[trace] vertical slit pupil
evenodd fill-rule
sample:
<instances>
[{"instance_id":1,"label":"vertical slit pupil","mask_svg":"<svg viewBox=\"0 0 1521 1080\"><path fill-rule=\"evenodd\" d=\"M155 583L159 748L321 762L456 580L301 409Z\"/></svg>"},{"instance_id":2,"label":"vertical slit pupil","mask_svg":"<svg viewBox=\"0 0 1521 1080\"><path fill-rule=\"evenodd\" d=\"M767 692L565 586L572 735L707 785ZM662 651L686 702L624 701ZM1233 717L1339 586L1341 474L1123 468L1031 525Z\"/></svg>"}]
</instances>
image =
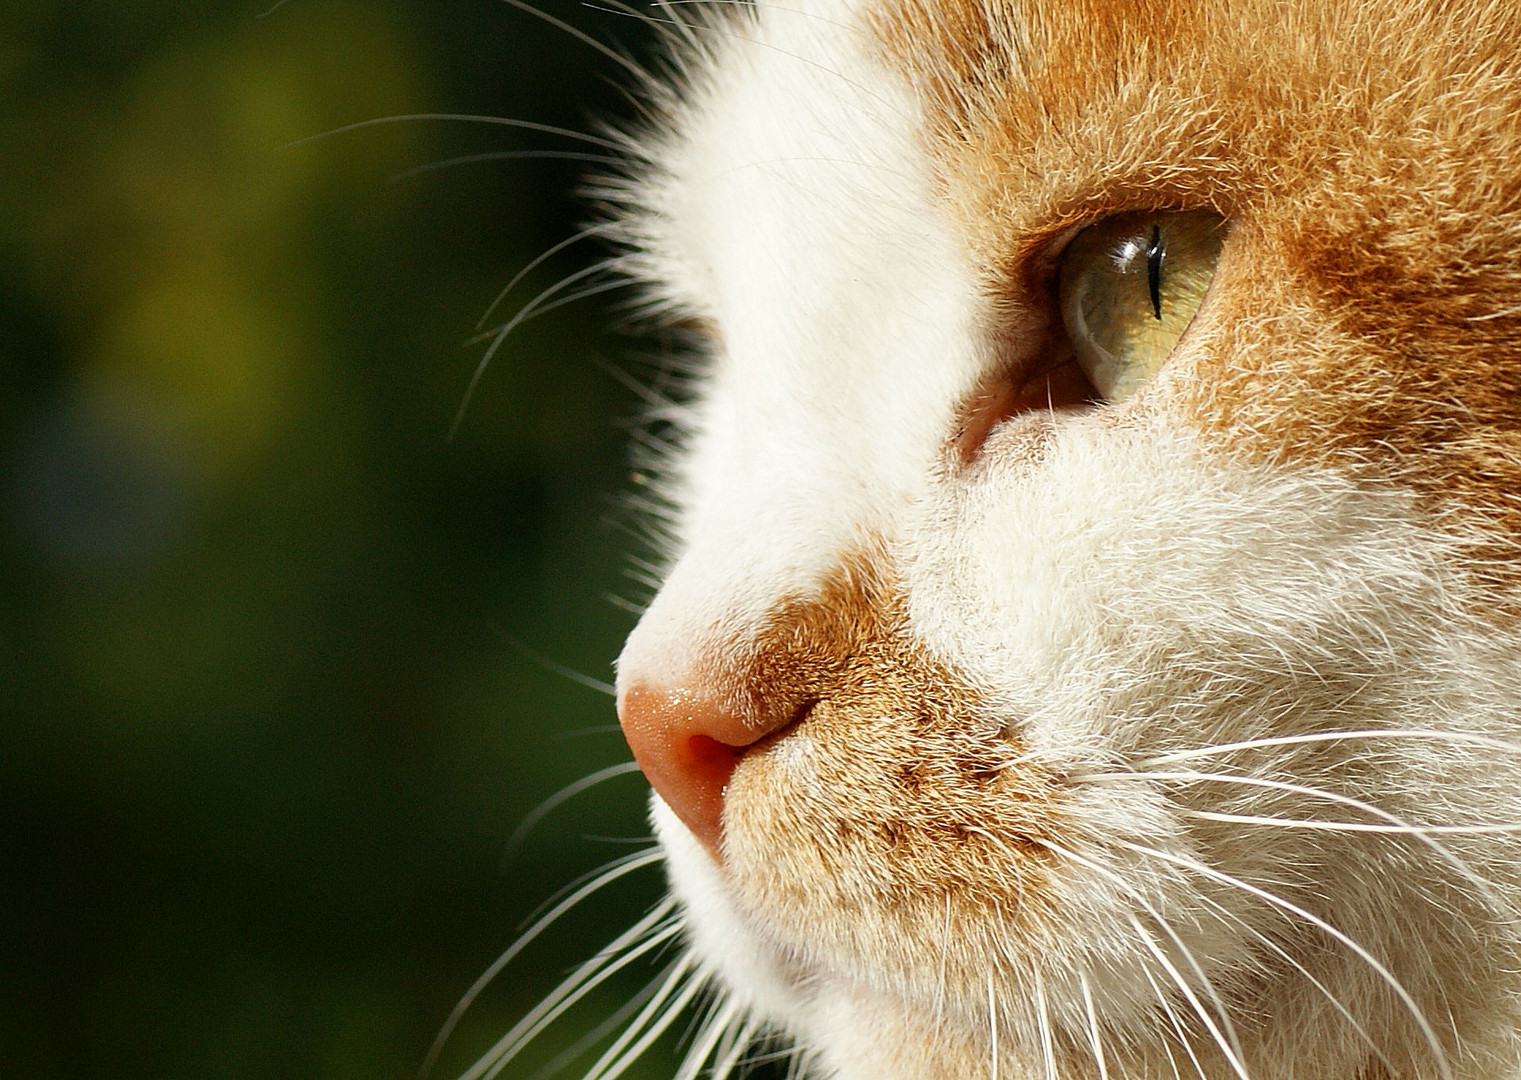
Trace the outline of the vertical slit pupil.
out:
<instances>
[{"instance_id":1,"label":"vertical slit pupil","mask_svg":"<svg viewBox=\"0 0 1521 1080\"><path fill-rule=\"evenodd\" d=\"M1161 271L1165 250L1159 224L1154 224L1150 245L1147 252L1148 284L1154 315L1157 320L1161 320Z\"/></svg>"}]
</instances>

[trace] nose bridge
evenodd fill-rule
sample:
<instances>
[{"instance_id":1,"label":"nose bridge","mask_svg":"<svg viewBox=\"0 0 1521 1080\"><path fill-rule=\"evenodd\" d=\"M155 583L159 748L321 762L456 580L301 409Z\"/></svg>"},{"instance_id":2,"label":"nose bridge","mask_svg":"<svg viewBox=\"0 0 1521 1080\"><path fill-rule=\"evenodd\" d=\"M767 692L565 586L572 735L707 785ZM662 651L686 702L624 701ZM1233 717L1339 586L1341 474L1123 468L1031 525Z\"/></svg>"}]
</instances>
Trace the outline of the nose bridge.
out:
<instances>
[{"instance_id":1,"label":"nose bridge","mask_svg":"<svg viewBox=\"0 0 1521 1080\"><path fill-rule=\"evenodd\" d=\"M883 607L879 565L854 552L816 580L787 593L755 615L737 609L742 597L712 589L705 595L672 578L676 587L661 595L632 636L619 665L618 713L629 745L653 787L715 858L721 858L723 797L729 777L746 748L781 732L802 717L839 679L851 655L880 620Z\"/></svg>"}]
</instances>

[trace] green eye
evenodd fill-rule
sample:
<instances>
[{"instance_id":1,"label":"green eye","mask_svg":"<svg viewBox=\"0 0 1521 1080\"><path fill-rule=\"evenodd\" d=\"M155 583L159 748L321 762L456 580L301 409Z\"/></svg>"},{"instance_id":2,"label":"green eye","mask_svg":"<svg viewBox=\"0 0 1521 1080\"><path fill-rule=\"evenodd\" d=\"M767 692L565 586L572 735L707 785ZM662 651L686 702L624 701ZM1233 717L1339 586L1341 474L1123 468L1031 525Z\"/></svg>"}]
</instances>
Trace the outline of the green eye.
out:
<instances>
[{"instance_id":1,"label":"green eye","mask_svg":"<svg viewBox=\"0 0 1521 1080\"><path fill-rule=\"evenodd\" d=\"M1129 396L1158 370L1195 315L1214 274L1225 234L1223 218L1206 210L1176 213L1125 213L1099 221L1076 236L1062 253L1058 277L1058 294L1064 323L1078 362L1093 385L1106 400L1117 401Z\"/></svg>"}]
</instances>

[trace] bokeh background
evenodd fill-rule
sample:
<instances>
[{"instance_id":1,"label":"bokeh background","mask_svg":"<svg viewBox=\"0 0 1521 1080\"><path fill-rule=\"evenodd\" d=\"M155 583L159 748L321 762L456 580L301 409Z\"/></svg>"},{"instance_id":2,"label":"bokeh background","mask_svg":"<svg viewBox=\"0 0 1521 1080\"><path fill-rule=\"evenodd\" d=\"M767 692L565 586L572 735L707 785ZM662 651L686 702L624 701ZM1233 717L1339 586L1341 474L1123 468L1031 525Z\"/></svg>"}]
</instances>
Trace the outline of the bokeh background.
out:
<instances>
[{"instance_id":1,"label":"bokeh background","mask_svg":"<svg viewBox=\"0 0 1521 1080\"><path fill-rule=\"evenodd\" d=\"M594 118L630 116L617 66L572 37L497 0L290 0L269 13L267 0L8 0L0 8L0 889L0 1075L18 1078L413 1078L449 1009L550 894L644 835L642 778L620 775L558 807L512 852L507 841L528 812L567 783L628 758L607 696L561 670L604 681L645 587L628 576L628 427L639 406L623 380L663 347L608 328L616 292L561 307L520 326L487 369L454 438L448 434L484 345L470 342L499 289L591 213L569 193L587 164L538 154L586 149L567 139L478 123L389 122L291 144L353 123L417 113L480 113L586 130ZM433 1075L455 1077L575 963L636 918L659 893L658 869L623 880L518 959L466 1016ZM611 986L504 1075L527 1078L645 982L647 969ZM642 57L651 45L637 20L568 0L540 0L543 9ZM607 252L586 242L548 260L512 290L491 322ZM637 1075L669 1072L669 1047Z\"/></svg>"}]
</instances>

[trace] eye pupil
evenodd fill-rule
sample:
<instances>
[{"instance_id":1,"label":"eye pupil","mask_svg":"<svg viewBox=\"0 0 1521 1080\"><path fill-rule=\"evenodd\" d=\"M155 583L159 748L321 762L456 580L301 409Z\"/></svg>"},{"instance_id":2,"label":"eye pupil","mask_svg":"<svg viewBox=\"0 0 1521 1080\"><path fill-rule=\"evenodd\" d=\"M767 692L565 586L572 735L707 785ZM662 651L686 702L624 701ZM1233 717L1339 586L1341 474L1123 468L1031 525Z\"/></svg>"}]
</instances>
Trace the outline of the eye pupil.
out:
<instances>
[{"instance_id":1,"label":"eye pupil","mask_svg":"<svg viewBox=\"0 0 1521 1080\"><path fill-rule=\"evenodd\" d=\"M1165 252L1160 225L1154 223L1150 245L1147 252L1147 265L1149 293L1155 319L1160 321L1162 317L1161 306L1161 268Z\"/></svg>"},{"instance_id":2,"label":"eye pupil","mask_svg":"<svg viewBox=\"0 0 1521 1080\"><path fill-rule=\"evenodd\" d=\"M1118 402L1136 391L1160 369L1202 304L1225 240L1225 223L1219 214L1202 210L1172 212L1124 212L1095 222L1070 240L1060 258L1057 276L1057 297L1072 356L1094 389L1107 401Z\"/></svg>"}]
</instances>

